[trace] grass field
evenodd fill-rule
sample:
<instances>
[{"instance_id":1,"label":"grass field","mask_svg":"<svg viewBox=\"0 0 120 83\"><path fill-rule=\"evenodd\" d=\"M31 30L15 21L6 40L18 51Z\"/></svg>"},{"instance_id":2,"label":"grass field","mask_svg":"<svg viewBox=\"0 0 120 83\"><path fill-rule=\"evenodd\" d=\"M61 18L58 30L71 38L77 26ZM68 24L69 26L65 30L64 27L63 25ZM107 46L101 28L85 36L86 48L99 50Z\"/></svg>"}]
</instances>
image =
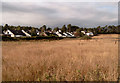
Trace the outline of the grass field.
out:
<instances>
[{"instance_id":1,"label":"grass field","mask_svg":"<svg viewBox=\"0 0 120 83\"><path fill-rule=\"evenodd\" d=\"M101 35L93 37L93 39L89 40L80 40L79 38L75 39L67 39L51 41L27 41L29 42L23 41L15 42L11 41L7 42L2 42L2 80L5 81L32 81L38 81L42 80L49 81L49 80L54 81L98 81L102 80L107 81L116 81L118 76L117 72L118 64L118 42L116 38L118 38L118 34L114 34L110 35Z\"/></svg>"}]
</instances>

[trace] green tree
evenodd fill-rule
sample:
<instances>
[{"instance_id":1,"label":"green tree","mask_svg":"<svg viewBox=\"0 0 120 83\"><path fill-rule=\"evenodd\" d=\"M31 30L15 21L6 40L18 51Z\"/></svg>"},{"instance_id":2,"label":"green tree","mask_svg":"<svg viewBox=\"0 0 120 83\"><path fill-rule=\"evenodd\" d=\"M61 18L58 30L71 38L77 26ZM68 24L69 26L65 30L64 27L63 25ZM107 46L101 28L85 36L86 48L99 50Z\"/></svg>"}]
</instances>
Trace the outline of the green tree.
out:
<instances>
[{"instance_id":1,"label":"green tree","mask_svg":"<svg viewBox=\"0 0 120 83\"><path fill-rule=\"evenodd\" d=\"M52 30L55 32L59 30L60 29L57 27Z\"/></svg>"},{"instance_id":2,"label":"green tree","mask_svg":"<svg viewBox=\"0 0 120 83\"><path fill-rule=\"evenodd\" d=\"M116 26L116 33L119 34L120 34L120 25Z\"/></svg>"},{"instance_id":3,"label":"green tree","mask_svg":"<svg viewBox=\"0 0 120 83\"><path fill-rule=\"evenodd\" d=\"M77 26L71 26L71 32L73 32L77 30L78 29L80 28Z\"/></svg>"},{"instance_id":4,"label":"green tree","mask_svg":"<svg viewBox=\"0 0 120 83\"><path fill-rule=\"evenodd\" d=\"M72 30L71 27L71 24L69 24L67 25L68 31L69 32L73 31Z\"/></svg>"},{"instance_id":5,"label":"green tree","mask_svg":"<svg viewBox=\"0 0 120 83\"><path fill-rule=\"evenodd\" d=\"M83 31L87 32L88 31L87 28L83 28Z\"/></svg>"},{"instance_id":6,"label":"green tree","mask_svg":"<svg viewBox=\"0 0 120 83\"><path fill-rule=\"evenodd\" d=\"M101 31L101 27L99 25L97 28L97 32L100 33Z\"/></svg>"},{"instance_id":7,"label":"green tree","mask_svg":"<svg viewBox=\"0 0 120 83\"><path fill-rule=\"evenodd\" d=\"M41 32L45 32L46 30L46 25L43 25L41 28Z\"/></svg>"},{"instance_id":8,"label":"green tree","mask_svg":"<svg viewBox=\"0 0 120 83\"><path fill-rule=\"evenodd\" d=\"M95 36L99 33L98 32L97 28L93 28L93 33Z\"/></svg>"},{"instance_id":9,"label":"green tree","mask_svg":"<svg viewBox=\"0 0 120 83\"><path fill-rule=\"evenodd\" d=\"M7 24L5 24L4 29L9 29L9 25Z\"/></svg>"},{"instance_id":10,"label":"green tree","mask_svg":"<svg viewBox=\"0 0 120 83\"><path fill-rule=\"evenodd\" d=\"M21 28L22 27L18 26L17 25L16 30L21 30Z\"/></svg>"},{"instance_id":11,"label":"green tree","mask_svg":"<svg viewBox=\"0 0 120 83\"><path fill-rule=\"evenodd\" d=\"M76 35L76 37L80 37L85 36L83 35L85 34L81 33L81 29L76 29L75 37Z\"/></svg>"},{"instance_id":12,"label":"green tree","mask_svg":"<svg viewBox=\"0 0 120 83\"><path fill-rule=\"evenodd\" d=\"M48 31L52 31L52 28L48 27L47 30Z\"/></svg>"},{"instance_id":13,"label":"green tree","mask_svg":"<svg viewBox=\"0 0 120 83\"><path fill-rule=\"evenodd\" d=\"M33 26L31 29L31 34L32 36L36 36L37 34L36 35L36 30Z\"/></svg>"},{"instance_id":14,"label":"green tree","mask_svg":"<svg viewBox=\"0 0 120 83\"><path fill-rule=\"evenodd\" d=\"M66 26L64 24L62 28L61 27L62 32L66 32L67 30Z\"/></svg>"},{"instance_id":15,"label":"green tree","mask_svg":"<svg viewBox=\"0 0 120 83\"><path fill-rule=\"evenodd\" d=\"M112 33L112 26L108 26L108 33Z\"/></svg>"}]
</instances>

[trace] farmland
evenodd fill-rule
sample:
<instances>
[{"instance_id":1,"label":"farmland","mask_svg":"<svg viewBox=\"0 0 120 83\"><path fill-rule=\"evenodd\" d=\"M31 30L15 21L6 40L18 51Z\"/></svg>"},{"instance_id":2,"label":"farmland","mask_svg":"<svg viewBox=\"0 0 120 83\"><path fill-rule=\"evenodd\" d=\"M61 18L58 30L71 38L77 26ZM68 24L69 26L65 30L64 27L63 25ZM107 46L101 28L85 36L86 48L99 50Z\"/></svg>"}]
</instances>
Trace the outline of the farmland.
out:
<instances>
[{"instance_id":1,"label":"farmland","mask_svg":"<svg viewBox=\"0 0 120 83\"><path fill-rule=\"evenodd\" d=\"M118 35L116 34L111 34L107 35L101 35L93 37L91 40L80 40L79 38L73 39L68 39L49 41L17 41L19 42L11 41L6 41L2 42L2 80L5 81L55 81L103 81L116 81L118 76L117 72L118 64Z\"/></svg>"}]
</instances>

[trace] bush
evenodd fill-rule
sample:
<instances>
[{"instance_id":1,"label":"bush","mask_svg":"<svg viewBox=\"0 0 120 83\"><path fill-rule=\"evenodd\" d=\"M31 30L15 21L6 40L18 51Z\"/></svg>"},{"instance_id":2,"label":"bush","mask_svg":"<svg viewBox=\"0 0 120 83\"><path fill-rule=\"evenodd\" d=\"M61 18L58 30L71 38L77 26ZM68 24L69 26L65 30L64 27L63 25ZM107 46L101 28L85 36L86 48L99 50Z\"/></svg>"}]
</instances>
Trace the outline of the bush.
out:
<instances>
[{"instance_id":1,"label":"bush","mask_svg":"<svg viewBox=\"0 0 120 83\"><path fill-rule=\"evenodd\" d=\"M18 41L19 39L12 37L6 36L2 36L2 41Z\"/></svg>"},{"instance_id":2,"label":"bush","mask_svg":"<svg viewBox=\"0 0 120 83\"><path fill-rule=\"evenodd\" d=\"M84 35L84 36L80 38L84 40L92 39L90 36Z\"/></svg>"},{"instance_id":3,"label":"bush","mask_svg":"<svg viewBox=\"0 0 120 83\"><path fill-rule=\"evenodd\" d=\"M41 39L50 40L59 40L64 38L61 37L48 36L44 37L46 36L38 36L26 37L14 37L2 36L2 41L14 41L27 40L43 40Z\"/></svg>"},{"instance_id":4,"label":"bush","mask_svg":"<svg viewBox=\"0 0 120 83\"><path fill-rule=\"evenodd\" d=\"M75 34L73 34L77 37L83 37L84 35L85 34L81 33L81 29L77 29Z\"/></svg>"}]
</instances>

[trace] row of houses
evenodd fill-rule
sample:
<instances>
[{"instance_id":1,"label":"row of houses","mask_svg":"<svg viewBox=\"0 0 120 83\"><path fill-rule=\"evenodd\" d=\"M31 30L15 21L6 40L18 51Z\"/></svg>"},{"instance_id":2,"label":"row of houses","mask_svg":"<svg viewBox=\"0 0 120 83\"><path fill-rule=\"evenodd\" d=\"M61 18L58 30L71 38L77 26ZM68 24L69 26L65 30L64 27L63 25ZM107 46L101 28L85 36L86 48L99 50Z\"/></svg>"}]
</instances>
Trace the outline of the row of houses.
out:
<instances>
[{"instance_id":1,"label":"row of houses","mask_svg":"<svg viewBox=\"0 0 120 83\"><path fill-rule=\"evenodd\" d=\"M13 37L25 37L23 36L31 37L30 33L28 33L24 30L12 30L8 29L4 31L3 30L2 35Z\"/></svg>"},{"instance_id":2,"label":"row of houses","mask_svg":"<svg viewBox=\"0 0 120 83\"><path fill-rule=\"evenodd\" d=\"M85 35L90 36L94 36L93 32L88 31L90 32L82 31L80 32L83 33Z\"/></svg>"},{"instance_id":3,"label":"row of houses","mask_svg":"<svg viewBox=\"0 0 120 83\"><path fill-rule=\"evenodd\" d=\"M31 37L32 36L30 32L27 30L12 30L8 29L4 31L3 30L2 35L13 37ZM74 33L73 32L69 33L71 32L63 32L60 30L56 32L48 31L50 32L46 31L48 32L41 32L37 30L36 31L36 36L48 36L52 35L60 37L75 37ZM82 33L89 36L93 36L94 34L91 32L87 33L89 32L81 31Z\"/></svg>"}]
</instances>

